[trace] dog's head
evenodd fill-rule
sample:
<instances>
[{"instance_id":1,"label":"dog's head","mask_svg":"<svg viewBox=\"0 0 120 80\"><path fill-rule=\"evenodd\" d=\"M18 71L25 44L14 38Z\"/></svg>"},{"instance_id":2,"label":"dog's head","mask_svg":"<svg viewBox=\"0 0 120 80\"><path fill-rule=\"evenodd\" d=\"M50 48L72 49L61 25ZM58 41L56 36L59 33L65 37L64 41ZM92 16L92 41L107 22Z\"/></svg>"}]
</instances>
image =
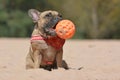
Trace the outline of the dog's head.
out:
<instances>
[{"instance_id":1,"label":"dog's head","mask_svg":"<svg viewBox=\"0 0 120 80\"><path fill-rule=\"evenodd\" d=\"M56 34L55 30L54 30L57 23L61 20L62 20L62 18L61 14L60 14L56 11L50 11L52 10L42 12L38 12L40 11L34 9L30 9L28 12L29 16L32 18L33 22L37 23L38 25L38 29L44 34L46 34L46 36L56 36Z\"/></svg>"}]
</instances>

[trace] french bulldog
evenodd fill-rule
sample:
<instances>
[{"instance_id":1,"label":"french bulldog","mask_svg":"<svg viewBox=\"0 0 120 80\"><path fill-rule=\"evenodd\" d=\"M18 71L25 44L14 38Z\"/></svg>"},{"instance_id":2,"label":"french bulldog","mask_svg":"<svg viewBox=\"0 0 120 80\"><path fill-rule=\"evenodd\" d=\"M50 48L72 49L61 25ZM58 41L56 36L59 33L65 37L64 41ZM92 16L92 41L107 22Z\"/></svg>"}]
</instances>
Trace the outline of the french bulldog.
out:
<instances>
[{"instance_id":1,"label":"french bulldog","mask_svg":"<svg viewBox=\"0 0 120 80\"><path fill-rule=\"evenodd\" d=\"M58 37L55 31L55 27L57 23L61 20L62 20L62 15L56 11L48 10L49 11L39 12L38 10L34 9L30 9L28 12L28 14L35 24L34 29L32 33L30 42L31 42L29 50L29 53L27 54L26 61L26 69L39 68L43 68L50 71L53 69L62 68L68 69L68 67L65 61L62 60L63 56L63 46L65 42L65 40Z\"/></svg>"}]
</instances>

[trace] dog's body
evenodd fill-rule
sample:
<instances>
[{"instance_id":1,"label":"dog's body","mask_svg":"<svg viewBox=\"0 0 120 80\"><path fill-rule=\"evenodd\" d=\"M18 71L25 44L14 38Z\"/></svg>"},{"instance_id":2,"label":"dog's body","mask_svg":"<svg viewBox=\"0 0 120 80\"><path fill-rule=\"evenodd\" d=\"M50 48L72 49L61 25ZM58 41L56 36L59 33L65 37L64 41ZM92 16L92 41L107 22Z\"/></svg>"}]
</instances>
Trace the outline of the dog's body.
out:
<instances>
[{"instance_id":1,"label":"dog's body","mask_svg":"<svg viewBox=\"0 0 120 80\"><path fill-rule=\"evenodd\" d=\"M27 69L34 68L40 68L40 67L45 69L50 70L53 68L59 68L63 67L62 64L63 50L63 45L65 41L65 40L58 37L57 37L56 33L54 29L56 24L61 20L62 20L62 18L60 14L58 12L54 11L45 11L41 13L38 11L34 9L30 9L28 12L29 16L34 20L32 21L36 23L36 24L32 34L31 40L31 44L28 55L27 54L26 63L26 67ZM67 68L67 64L65 67L64 65L64 68L68 69ZM57 45L57 46L55 45L56 43ZM54 41L51 41L52 40Z\"/></svg>"}]
</instances>

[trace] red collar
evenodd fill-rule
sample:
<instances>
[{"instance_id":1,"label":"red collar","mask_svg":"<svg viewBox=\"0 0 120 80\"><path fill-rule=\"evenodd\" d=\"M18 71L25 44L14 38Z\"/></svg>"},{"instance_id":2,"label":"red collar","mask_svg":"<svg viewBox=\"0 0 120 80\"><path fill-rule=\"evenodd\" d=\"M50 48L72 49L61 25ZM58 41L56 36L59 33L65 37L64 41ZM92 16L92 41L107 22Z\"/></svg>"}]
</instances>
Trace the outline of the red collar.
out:
<instances>
[{"instance_id":1,"label":"red collar","mask_svg":"<svg viewBox=\"0 0 120 80\"><path fill-rule=\"evenodd\" d=\"M41 36L32 36L31 38L31 42L34 40L45 40L48 45L50 45L56 49L56 50L60 50L63 46L65 42L65 39L61 39L61 38L57 36L48 38L44 38Z\"/></svg>"}]
</instances>

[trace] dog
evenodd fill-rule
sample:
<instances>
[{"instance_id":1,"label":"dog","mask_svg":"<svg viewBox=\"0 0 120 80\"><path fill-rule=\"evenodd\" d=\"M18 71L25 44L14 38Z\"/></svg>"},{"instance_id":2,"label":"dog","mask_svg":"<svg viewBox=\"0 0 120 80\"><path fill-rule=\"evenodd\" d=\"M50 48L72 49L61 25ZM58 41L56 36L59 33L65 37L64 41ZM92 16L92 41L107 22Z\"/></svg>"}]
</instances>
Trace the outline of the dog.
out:
<instances>
[{"instance_id":1,"label":"dog","mask_svg":"<svg viewBox=\"0 0 120 80\"><path fill-rule=\"evenodd\" d=\"M56 11L48 10L49 11L39 12L38 10L34 9L30 9L28 12L28 14L32 19L35 24L35 26L31 36L31 40L30 40L31 42L29 50L29 53L27 54L26 61L26 69L30 69L41 68L51 71L52 69L63 68L68 69L68 67L65 61L62 60L63 56L63 46L65 42L65 40L58 37L55 31L55 27L58 22L62 20L62 15Z\"/></svg>"}]
</instances>

